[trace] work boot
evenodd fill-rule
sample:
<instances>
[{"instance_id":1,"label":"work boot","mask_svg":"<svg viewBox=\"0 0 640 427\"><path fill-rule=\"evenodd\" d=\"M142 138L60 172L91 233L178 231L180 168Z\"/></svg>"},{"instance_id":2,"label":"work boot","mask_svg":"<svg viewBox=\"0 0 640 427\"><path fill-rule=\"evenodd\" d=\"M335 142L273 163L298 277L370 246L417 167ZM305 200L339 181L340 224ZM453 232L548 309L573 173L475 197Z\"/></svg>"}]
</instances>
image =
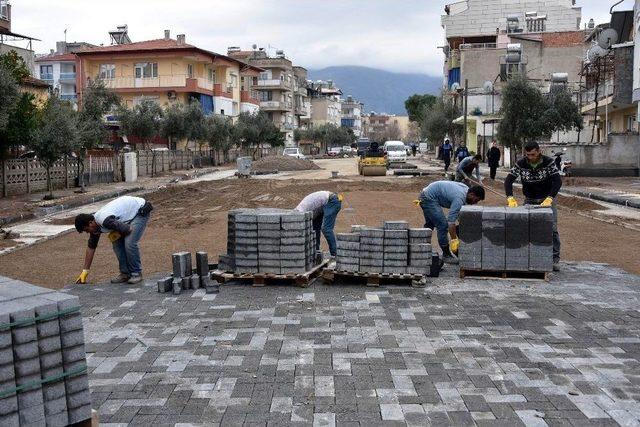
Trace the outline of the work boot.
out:
<instances>
[{"instance_id":1,"label":"work boot","mask_svg":"<svg viewBox=\"0 0 640 427\"><path fill-rule=\"evenodd\" d=\"M456 265L460 263L457 257L450 251L449 246L447 246L443 248L443 259L444 263L448 264L452 264Z\"/></svg>"},{"instance_id":2,"label":"work boot","mask_svg":"<svg viewBox=\"0 0 640 427\"><path fill-rule=\"evenodd\" d=\"M115 284L124 283L128 281L129 280L131 276L129 274L121 273L115 278L111 279L110 283Z\"/></svg>"},{"instance_id":3,"label":"work boot","mask_svg":"<svg viewBox=\"0 0 640 427\"><path fill-rule=\"evenodd\" d=\"M130 284L138 284L142 282L143 280L142 275L140 274L132 274L130 278L128 279L127 283Z\"/></svg>"}]
</instances>

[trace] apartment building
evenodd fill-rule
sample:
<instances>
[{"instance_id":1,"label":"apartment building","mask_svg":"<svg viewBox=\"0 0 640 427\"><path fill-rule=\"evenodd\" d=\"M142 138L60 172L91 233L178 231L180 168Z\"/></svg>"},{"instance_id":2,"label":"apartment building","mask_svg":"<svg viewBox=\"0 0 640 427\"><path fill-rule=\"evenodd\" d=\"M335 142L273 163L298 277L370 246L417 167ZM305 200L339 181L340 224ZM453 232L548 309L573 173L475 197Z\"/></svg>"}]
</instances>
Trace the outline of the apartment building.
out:
<instances>
[{"instance_id":1,"label":"apartment building","mask_svg":"<svg viewBox=\"0 0 640 427\"><path fill-rule=\"evenodd\" d=\"M294 80L294 114L297 128L302 129L308 129L311 124L311 104L308 92L308 72L304 67L298 66L293 66Z\"/></svg>"},{"instance_id":2,"label":"apartment building","mask_svg":"<svg viewBox=\"0 0 640 427\"><path fill-rule=\"evenodd\" d=\"M388 114L380 114L373 112L362 117L363 131L362 136L378 143L382 143L388 140L397 140L408 141L410 130L410 122L408 116L400 116Z\"/></svg>"},{"instance_id":3,"label":"apartment building","mask_svg":"<svg viewBox=\"0 0 640 427\"><path fill-rule=\"evenodd\" d=\"M0 0L0 55L4 54L10 51L15 51L25 62L32 74L35 66L34 61L35 57L32 45L33 40L40 41L30 36L17 33L12 30L11 22L12 16L12 6L8 0Z\"/></svg>"},{"instance_id":4,"label":"apartment building","mask_svg":"<svg viewBox=\"0 0 640 427\"><path fill-rule=\"evenodd\" d=\"M263 70L258 76L252 79L252 88L257 91L260 97L260 110L264 111L285 136L285 145L294 147L294 130L298 128L300 123L300 117L304 117L304 102L306 95L304 85L300 86L296 74L296 68L299 76L306 75L306 70L301 67L294 67L292 61L286 57L285 53L279 50L275 52L275 56L271 56L266 49L254 46L253 50L244 51L237 47L229 47L227 52L230 57L244 61ZM295 98L299 98L297 104Z\"/></svg>"},{"instance_id":5,"label":"apartment building","mask_svg":"<svg viewBox=\"0 0 640 427\"><path fill-rule=\"evenodd\" d=\"M352 130L355 136L359 138L363 135L362 120L364 105L349 95L346 99L341 101L341 126Z\"/></svg>"},{"instance_id":6,"label":"apartment building","mask_svg":"<svg viewBox=\"0 0 640 427\"><path fill-rule=\"evenodd\" d=\"M325 124L332 124L336 126L341 126L342 110L342 103L341 101L342 91L334 85L332 80L325 81L319 80L314 82L309 82L308 91L310 96L311 108L311 119L310 121L312 126L321 126Z\"/></svg>"},{"instance_id":7,"label":"apartment building","mask_svg":"<svg viewBox=\"0 0 640 427\"><path fill-rule=\"evenodd\" d=\"M82 92L90 79L100 78L110 88L119 94L126 105L132 107L144 99L151 99L162 105L177 101L187 103L193 100L198 100L207 114L216 114L233 118L238 116L243 108L251 109L247 104L257 106L258 100L256 94L241 85L242 79L246 81L258 76L262 69L245 63L237 59L222 55L188 44L185 35L178 35L176 39L171 39L169 30L165 30L163 38L152 40L130 43L127 37L120 37L121 44L85 49L76 52L76 84L80 103L82 99Z\"/></svg>"}]
</instances>

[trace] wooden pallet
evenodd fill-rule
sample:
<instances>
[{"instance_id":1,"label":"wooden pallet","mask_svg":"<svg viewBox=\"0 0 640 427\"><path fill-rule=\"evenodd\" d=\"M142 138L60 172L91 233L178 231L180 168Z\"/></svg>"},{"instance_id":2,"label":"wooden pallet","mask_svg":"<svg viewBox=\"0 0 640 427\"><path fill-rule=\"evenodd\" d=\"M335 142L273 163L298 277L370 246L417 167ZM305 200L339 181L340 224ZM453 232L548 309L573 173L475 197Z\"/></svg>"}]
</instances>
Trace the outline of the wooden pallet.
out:
<instances>
[{"instance_id":1,"label":"wooden pallet","mask_svg":"<svg viewBox=\"0 0 640 427\"><path fill-rule=\"evenodd\" d=\"M549 281L549 272L518 271L484 270L464 269L460 268L460 278L491 279L515 280L536 281Z\"/></svg>"},{"instance_id":2,"label":"wooden pallet","mask_svg":"<svg viewBox=\"0 0 640 427\"><path fill-rule=\"evenodd\" d=\"M322 276L326 283L331 284L336 284L342 282L356 283L365 284L370 287L377 287L381 285L411 285L417 287L424 287L426 284L426 276L417 274L401 273L368 273L358 272L336 271L335 268L324 268Z\"/></svg>"},{"instance_id":3,"label":"wooden pallet","mask_svg":"<svg viewBox=\"0 0 640 427\"><path fill-rule=\"evenodd\" d=\"M234 281L237 282L248 282L255 287L262 287L268 285L294 285L300 287L308 287L312 281L322 273L323 269L327 266L329 261L327 260L312 269L302 274L284 274L262 273L231 273L220 270L214 270L211 274L211 278L223 284Z\"/></svg>"}]
</instances>

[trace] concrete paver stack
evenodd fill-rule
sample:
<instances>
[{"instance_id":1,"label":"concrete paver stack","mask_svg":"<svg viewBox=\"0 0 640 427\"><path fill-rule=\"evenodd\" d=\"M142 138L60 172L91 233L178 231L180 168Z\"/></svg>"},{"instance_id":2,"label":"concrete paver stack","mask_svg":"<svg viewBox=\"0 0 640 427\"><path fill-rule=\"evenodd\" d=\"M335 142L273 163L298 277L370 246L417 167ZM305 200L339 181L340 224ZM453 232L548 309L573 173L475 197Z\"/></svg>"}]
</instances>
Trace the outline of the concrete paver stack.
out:
<instances>
[{"instance_id":1,"label":"concrete paver stack","mask_svg":"<svg viewBox=\"0 0 640 427\"><path fill-rule=\"evenodd\" d=\"M241 209L230 211L228 217L228 230L227 253L219 257L218 269L228 272L254 274L258 273L277 274L302 274L312 269L315 264L315 233L312 226L312 214L289 210L265 208L258 209Z\"/></svg>"},{"instance_id":2,"label":"concrete paver stack","mask_svg":"<svg viewBox=\"0 0 640 427\"><path fill-rule=\"evenodd\" d=\"M56 292L11 279L0 277L0 425L39 425L62 426L88 420L91 416L91 399L87 375L83 328L79 300L74 296Z\"/></svg>"},{"instance_id":3,"label":"concrete paver stack","mask_svg":"<svg viewBox=\"0 0 640 427\"><path fill-rule=\"evenodd\" d=\"M553 268L553 214L550 208L530 207L510 208L496 207L464 206L459 214L460 230L460 247L459 252L460 268L468 270L501 271L519 271L550 272Z\"/></svg>"},{"instance_id":4,"label":"concrete paver stack","mask_svg":"<svg viewBox=\"0 0 640 427\"><path fill-rule=\"evenodd\" d=\"M352 226L352 233L336 234L337 245L336 270L347 272L404 274L426 274L431 266L432 255L431 234L431 229L410 229L408 223L404 221L386 221L382 228L377 228L358 226Z\"/></svg>"}]
</instances>

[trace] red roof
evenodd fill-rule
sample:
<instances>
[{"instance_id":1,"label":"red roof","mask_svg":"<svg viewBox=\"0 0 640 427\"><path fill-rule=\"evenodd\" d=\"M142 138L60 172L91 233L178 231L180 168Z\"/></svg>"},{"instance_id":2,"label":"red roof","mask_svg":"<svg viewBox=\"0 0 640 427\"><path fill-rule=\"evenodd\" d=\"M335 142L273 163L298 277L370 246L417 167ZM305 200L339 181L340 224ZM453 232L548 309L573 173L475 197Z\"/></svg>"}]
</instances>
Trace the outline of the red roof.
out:
<instances>
[{"instance_id":1,"label":"red roof","mask_svg":"<svg viewBox=\"0 0 640 427\"><path fill-rule=\"evenodd\" d=\"M29 76L22 78L22 85L26 86L37 87L41 87L46 88L50 87L50 84L45 81Z\"/></svg>"},{"instance_id":2,"label":"red roof","mask_svg":"<svg viewBox=\"0 0 640 427\"><path fill-rule=\"evenodd\" d=\"M238 63L242 66L252 68L258 71L263 71L261 68L253 66L237 59L199 48L193 45L185 43L179 43L174 39L157 39L118 45L103 46L84 49L77 52L77 55L108 53L136 52L155 51L166 51L185 50L196 51L214 58L218 57L227 60Z\"/></svg>"},{"instance_id":3,"label":"red roof","mask_svg":"<svg viewBox=\"0 0 640 427\"><path fill-rule=\"evenodd\" d=\"M73 53L69 53L61 54L53 53L55 54L52 54L36 58L35 62L50 62L71 61L75 61L76 57L77 56Z\"/></svg>"}]
</instances>

